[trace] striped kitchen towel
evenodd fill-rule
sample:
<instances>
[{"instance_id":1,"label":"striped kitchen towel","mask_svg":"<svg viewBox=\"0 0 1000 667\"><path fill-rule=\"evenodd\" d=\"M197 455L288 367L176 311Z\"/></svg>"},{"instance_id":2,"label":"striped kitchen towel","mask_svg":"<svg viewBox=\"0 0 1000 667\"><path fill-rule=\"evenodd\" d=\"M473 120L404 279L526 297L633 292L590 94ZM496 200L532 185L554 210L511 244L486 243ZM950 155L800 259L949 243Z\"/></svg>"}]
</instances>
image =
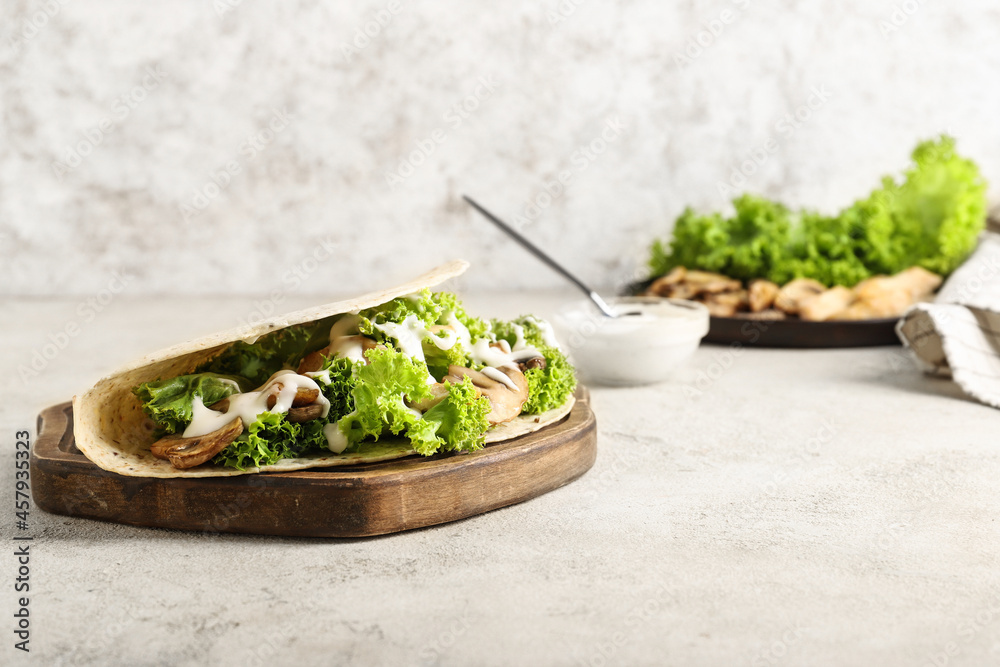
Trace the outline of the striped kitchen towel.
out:
<instances>
[{"instance_id":1,"label":"striped kitchen towel","mask_svg":"<svg viewBox=\"0 0 1000 667\"><path fill-rule=\"evenodd\" d=\"M897 334L927 372L951 378L970 396L986 404L1000 408L1000 233L985 232L975 252L949 278L938 293L934 302L917 304L907 312L897 326Z\"/></svg>"}]
</instances>

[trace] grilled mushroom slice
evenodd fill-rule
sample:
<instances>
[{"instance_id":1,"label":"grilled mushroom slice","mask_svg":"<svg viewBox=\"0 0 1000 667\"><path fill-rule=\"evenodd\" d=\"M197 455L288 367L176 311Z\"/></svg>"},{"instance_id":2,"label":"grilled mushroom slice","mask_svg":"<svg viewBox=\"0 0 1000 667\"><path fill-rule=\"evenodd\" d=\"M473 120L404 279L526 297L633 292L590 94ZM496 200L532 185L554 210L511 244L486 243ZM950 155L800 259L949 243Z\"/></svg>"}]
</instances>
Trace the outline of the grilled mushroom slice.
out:
<instances>
[{"instance_id":1,"label":"grilled mushroom slice","mask_svg":"<svg viewBox=\"0 0 1000 667\"><path fill-rule=\"evenodd\" d=\"M316 403L300 407L294 407L290 408L287 414L287 420L293 423L297 423L309 421L319 418L322 414L324 406Z\"/></svg>"},{"instance_id":2,"label":"grilled mushroom slice","mask_svg":"<svg viewBox=\"0 0 1000 667\"><path fill-rule=\"evenodd\" d=\"M517 390L512 389L506 384L500 381L492 379L482 372L459 366L450 365L444 382L462 382L465 377L469 377L481 395L487 396L493 408L487 417L490 424L497 424L509 421L519 414L523 405L528 400L528 383L522 372L516 368L508 366L496 370L508 377L515 386Z\"/></svg>"},{"instance_id":3,"label":"grilled mushroom slice","mask_svg":"<svg viewBox=\"0 0 1000 667\"><path fill-rule=\"evenodd\" d=\"M297 372L299 374L318 371L322 368L324 359L330 354L330 345L311 353L302 358L298 367Z\"/></svg>"},{"instance_id":4,"label":"grilled mushroom slice","mask_svg":"<svg viewBox=\"0 0 1000 667\"><path fill-rule=\"evenodd\" d=\"M671 296L676 286L683 282L686 274L686 269L682 266L678 266L671 269L669 273L654 280L646 290L645 295L650 296L658 296L667 297Z\"/></svg>"},{"instance_id":5,"label":"grilled mushroom slice","mask_svg":"<svg viewBox=\"0 0 1000 667\"><path fill-rule=\"evenodd\" d=\"M318 399L319 395L319 390L299 387L292 402L291 407L296 408L310 405ZM268 396L266 404L269 410L273 409L277 401L277 395L283 389L283 385L279 382L274 384L273 392Z\"/></svg>"},{"instance_id":6,"label":"grilled mushroom slice","mask_svg":"<svg viewBox=\"0 0 1000 667\"><path fill-rule=\"evenodd\" d=\"M748 301L751 312L760 312L772 308L773 304L781 289L777 284L765 279L757 279L750 282L748 290Z\"/></svg>"},{"instance_id":7,"label":"grilled mushroom slice","mask_svg":"<svg viewBox=\"0 0 1000 667\"><path fill-rule=\"evenodd\" d=\"M781 310L789 314L798 314L801 308L811 299L825 291L826 287L817 281L809 278L799 278L791 281L782 287L774 299L774 308Z\"/></svg>"},{"instance_id":8,"label":"grilled mushroom slice","mask_svg":"<svg viewBox=\"0 0 1000 667\"><path fill-rule=\"evenodd\" d=\"M241 418L237 417L223 427L212 432L201 436L186 438L178 434L171 435L160 439L151 446L151 453L157 458L168 460L175 468L182 469L191 468L206 462L231 443L243 432L243 423Z\"/></svg>"},{"instance_id":9,"label":"grilled mushroom slice","mask_svg":"<svg viewBox=\"0 0 1000 667\"><path fill-rule=\"evenodd\" d=\"M532 369L545 369L547 364L545 358L541 356L533 357L523 361L518 362L518 366L522 373L527 370Z\"/></svg>"}]
</instances>

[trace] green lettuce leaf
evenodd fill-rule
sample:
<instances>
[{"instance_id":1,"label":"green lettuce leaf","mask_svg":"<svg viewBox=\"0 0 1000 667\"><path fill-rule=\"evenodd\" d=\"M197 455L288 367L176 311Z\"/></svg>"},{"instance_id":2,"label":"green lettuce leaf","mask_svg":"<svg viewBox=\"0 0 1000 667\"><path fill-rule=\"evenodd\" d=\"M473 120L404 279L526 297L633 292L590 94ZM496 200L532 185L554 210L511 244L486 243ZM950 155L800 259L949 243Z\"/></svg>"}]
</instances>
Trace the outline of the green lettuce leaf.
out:
<instances>
[{"instance_id":1,"label":"green lettuce leaf","mask_svg":"<svg viewBox=\"0 0 1000 667\"><path fill-rule=\"evenodd\" d=\"M542 369L527 369L524 374L528 382L529 398L522 408L522 414L538 414L562 406L574 391L577 385L574 369L564 354L559 349L543 345L538 348L546 360L546 367Z\"/></svg>"},{"instance_id":2,"label":"green lettuce leaf","mask_svg":"<svg viewBox=\"0 0 1000 667\"><path fill-rule=\"evenodd\" d=\"M339 421L339 428L347 437L349 446L355 446L367 439L377 439L387 433L408 436L415 450L427 456L441 449L474 449L480 446L488 424L485 417L490 412L488 399L478 397L470 382L449 386L449 394L443 401L423 415L406 405L406 400L417 401L431 398L426 365L392 349L372 349L365 353L368 365L354 364L354 410Z\"/></svg>"},{"instance_id":3,"label":"green lettuce leaf","mask_svg":"<svg viewBox=\"0 0 1000 667\"><path fill-rule=\"evenodd\" d=\"M947 275L954 271L974 249L979 232L983 229L987 211L986 193L987 185L975 163L957 154L954 139L942 136L938 141L925 141L918 145L912 154L913 164L905 171L903 180L899 182L887 177L883 179L883 187L855 204L843 214L854 222L861 237L860 247L869 266L877 273L895 273L916 264L941 275Z\"/></svg>"},{"instance_id":4,"label":"green lettuce leaf","mask_svg":"<svg viewBox=\"0 0 1000 667\"><path fill-rule=\"evenodd\" d=\"M247 468L273 464L282 459L299 457L309 452L327 449L327 442L323 433L324 420L316 420L300 423L289 422L285 413L264 412L254 421L243 435L224 449L211 460L213 464L231 467L243 470Z\"/></svg>"},{"instance_id":5,"label":"green lettuce leaf","mask_svg":"<svg viewBox=\"0 0 1000 667\"><path fill-rule=\"evenodd\" d=\"M428 327L437 324L445 324L448 313L454 313L457 319L468 328L473 341L488 336L490 327L486 321L469 315L464 308L455 294L448 292L432 292L427 288L415 294L397 298L379 306L359 312L361 319L380 324L388 322L401 323L410 315L415 315ZM372 328L369 323L361 332L367 335L376 335L381 333Z\"/></svg>"},{"instance_id":6,"label":"green lettuce leaf","mask_svg":"<svg viewBox=\"0 0 1000 667\"><path fill-rule=\"evenodd\" d=\"M912 153L913 164L905 171L901 182L885 176L879 189L832 217L805 210L794 213L779 203L746 193L732 201L736 213L727 219L716 212L702 216L687 208L676 220L670 246L657 239L650 248L649 269L657 277L677 266L717 272L745 281L764 277L780 284L797 277L813 278L825 284L851 286L875 274L893 274L916 264L947 277L971 252L986 219L986 184L975 163L956 154L953 138L945 137L920 143Z\"/></svg>"},{"instance_id":7,"label":"green lettuce leaf","mask_svg":"<svg viewBox=\"0 0 1000 667\"><path fill-rule=\"evenodd\" d=\"M156 425L156 434L161 435L182 432L192 418L192 404L195 396L200 396L204 405L210 405L239 391L246 386L246 381L239 378L211 373L197 373L164 380L143 383L133 388L133 392L142 404L143 409Z\"/></svg>"},{"instance_id":8,"label":"green lettuce leaf","mask_svg":"<svg viewBox=\"0 0 1000 667\"><path fill-rule=\"evenodd\" d=\"M425 355L425 362L432 376L439 382L447 374L449 365L455 365L467 367L473 367L472 361L462 345L457 343L450 348L445 350L440 349L430 341L425 340L422 347Z\"/></svg>"},{"instance_id":9,"label":"green lettuce leaf","mask_svg":"<svg viewBox=\"0 0 1000 667\"><path fill-rule=\"evenodd\" d=\"M369 363L355 365L353 395L355 410L339 421L340 430L347 436L350 447L367 438L377 439L386 431L399 434L419 418L405 403L406 398L415 401L432 398L427 379L426 365L392 349L371 349L364 354Z\"/></svg>"},{"instance_id":10,"label":"green lettuce leaf","mask_svg":"<svg viewBox=\"0 0 1000 667\"><path fill-rule=\"evenodd\" d=\"M461 383L447 383L448 395L440 402L424 413L422 417L409 426L407 435L416 451L424 455L430 455L440 450L451 451L463 450L472 451L483 447L489 423L487 417L491 410L490 401L479 394L470 379L466 376Z\"/></svg>"},{"instance_id":11,"label":"green lettuce leaf","mask_svg":"<svg viewBox=\"0 0 1000 667\"><path fill-rule=\"evenodd\" d=\"M354 368L358 363L346 358L326 358L322 370L329 370L331 382L327 384L321 376L313 376L324 395L330 402L330 410L326 422L337 421L355 409L353 391L356 380L354 373Z\"/></svg>"},{"instance_id":12,"label":"green lettuce leaf","mask_svg":"<svg viewBox=\"0 0 1000 667\"><path fill-rule=\"evenodd\" d=\"M197 372L212 372L227 375L233 375L245 378L255 387L262 385L275 372L287 368L297 368L299 361L308 354L324 347L329 343L328 337L331 324L335 318L331 317L309 324L292 326L264 335L252 344L240 340L234 343L218 356L200 367Z\"/></svg>"}]
</instances>

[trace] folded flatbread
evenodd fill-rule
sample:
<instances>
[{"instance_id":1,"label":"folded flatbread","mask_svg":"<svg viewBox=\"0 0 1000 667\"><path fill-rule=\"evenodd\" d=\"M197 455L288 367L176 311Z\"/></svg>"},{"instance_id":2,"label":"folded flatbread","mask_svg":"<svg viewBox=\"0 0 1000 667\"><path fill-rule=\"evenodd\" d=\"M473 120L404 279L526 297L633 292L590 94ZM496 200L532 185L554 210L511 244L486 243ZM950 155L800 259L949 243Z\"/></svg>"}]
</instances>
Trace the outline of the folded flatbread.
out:
<instances>
[{"instance_id":1,"label":"folded flatbread","mask_svg":"<svg viewBox=\"0 0 1000 667\"><path fill-rule=\"evenodd\" d=\"M295 312L256 324L242 326L185 343L148 355L100 380L92 389L73 399L75 444L91 460L103 469L129 476L156 477L202 477L229 476L263 472L278 472L376 462L408 456L415 453L409 439L388 434L339 454L328 451L314 451L295 458L282 459L272 464L242 469L207 463L186 469L177 469L170 461L154 457L150 448L158 437L134 390L139 384L190 374L240 341L251 344L266 335L294 325L311 323L336 315L359 312L438 285L461 274L469 265L463 261L455 261L441 266L406 284L355 298ZM570 393L562 404L540 413L524 414L489 428L485 435L486 443L502 442L543 428L565 417L575 401Z\"/></svg>"}]
</instances>

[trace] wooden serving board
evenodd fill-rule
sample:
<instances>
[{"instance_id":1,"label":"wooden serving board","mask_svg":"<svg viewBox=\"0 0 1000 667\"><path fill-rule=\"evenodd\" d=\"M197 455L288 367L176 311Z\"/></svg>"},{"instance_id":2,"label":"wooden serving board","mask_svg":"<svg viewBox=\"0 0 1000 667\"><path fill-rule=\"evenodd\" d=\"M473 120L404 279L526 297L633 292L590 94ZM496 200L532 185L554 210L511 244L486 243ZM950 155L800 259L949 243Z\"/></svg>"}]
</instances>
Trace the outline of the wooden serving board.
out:
<instances>
[{"instance_id":1,"label":"wooden serving board","mask_svg":"<svg viewBox=\"0 0 1000 667\"><path fill-rule=\"evenodd\" d=\"M46 409L38 416L38 434L30 457L34 504L49 512L140 526L202 531L321 537L358 537L380 535L458 520L530 499L569 483L586 472L596 459L596 423L585 387L577 389L577 403L566 418L536 432L471 453L416 456L368 465L227 477L186 479L129 477L105 471L86 458L74 445L72 403L63 403Z\"/></svg>"}]
</instances>

